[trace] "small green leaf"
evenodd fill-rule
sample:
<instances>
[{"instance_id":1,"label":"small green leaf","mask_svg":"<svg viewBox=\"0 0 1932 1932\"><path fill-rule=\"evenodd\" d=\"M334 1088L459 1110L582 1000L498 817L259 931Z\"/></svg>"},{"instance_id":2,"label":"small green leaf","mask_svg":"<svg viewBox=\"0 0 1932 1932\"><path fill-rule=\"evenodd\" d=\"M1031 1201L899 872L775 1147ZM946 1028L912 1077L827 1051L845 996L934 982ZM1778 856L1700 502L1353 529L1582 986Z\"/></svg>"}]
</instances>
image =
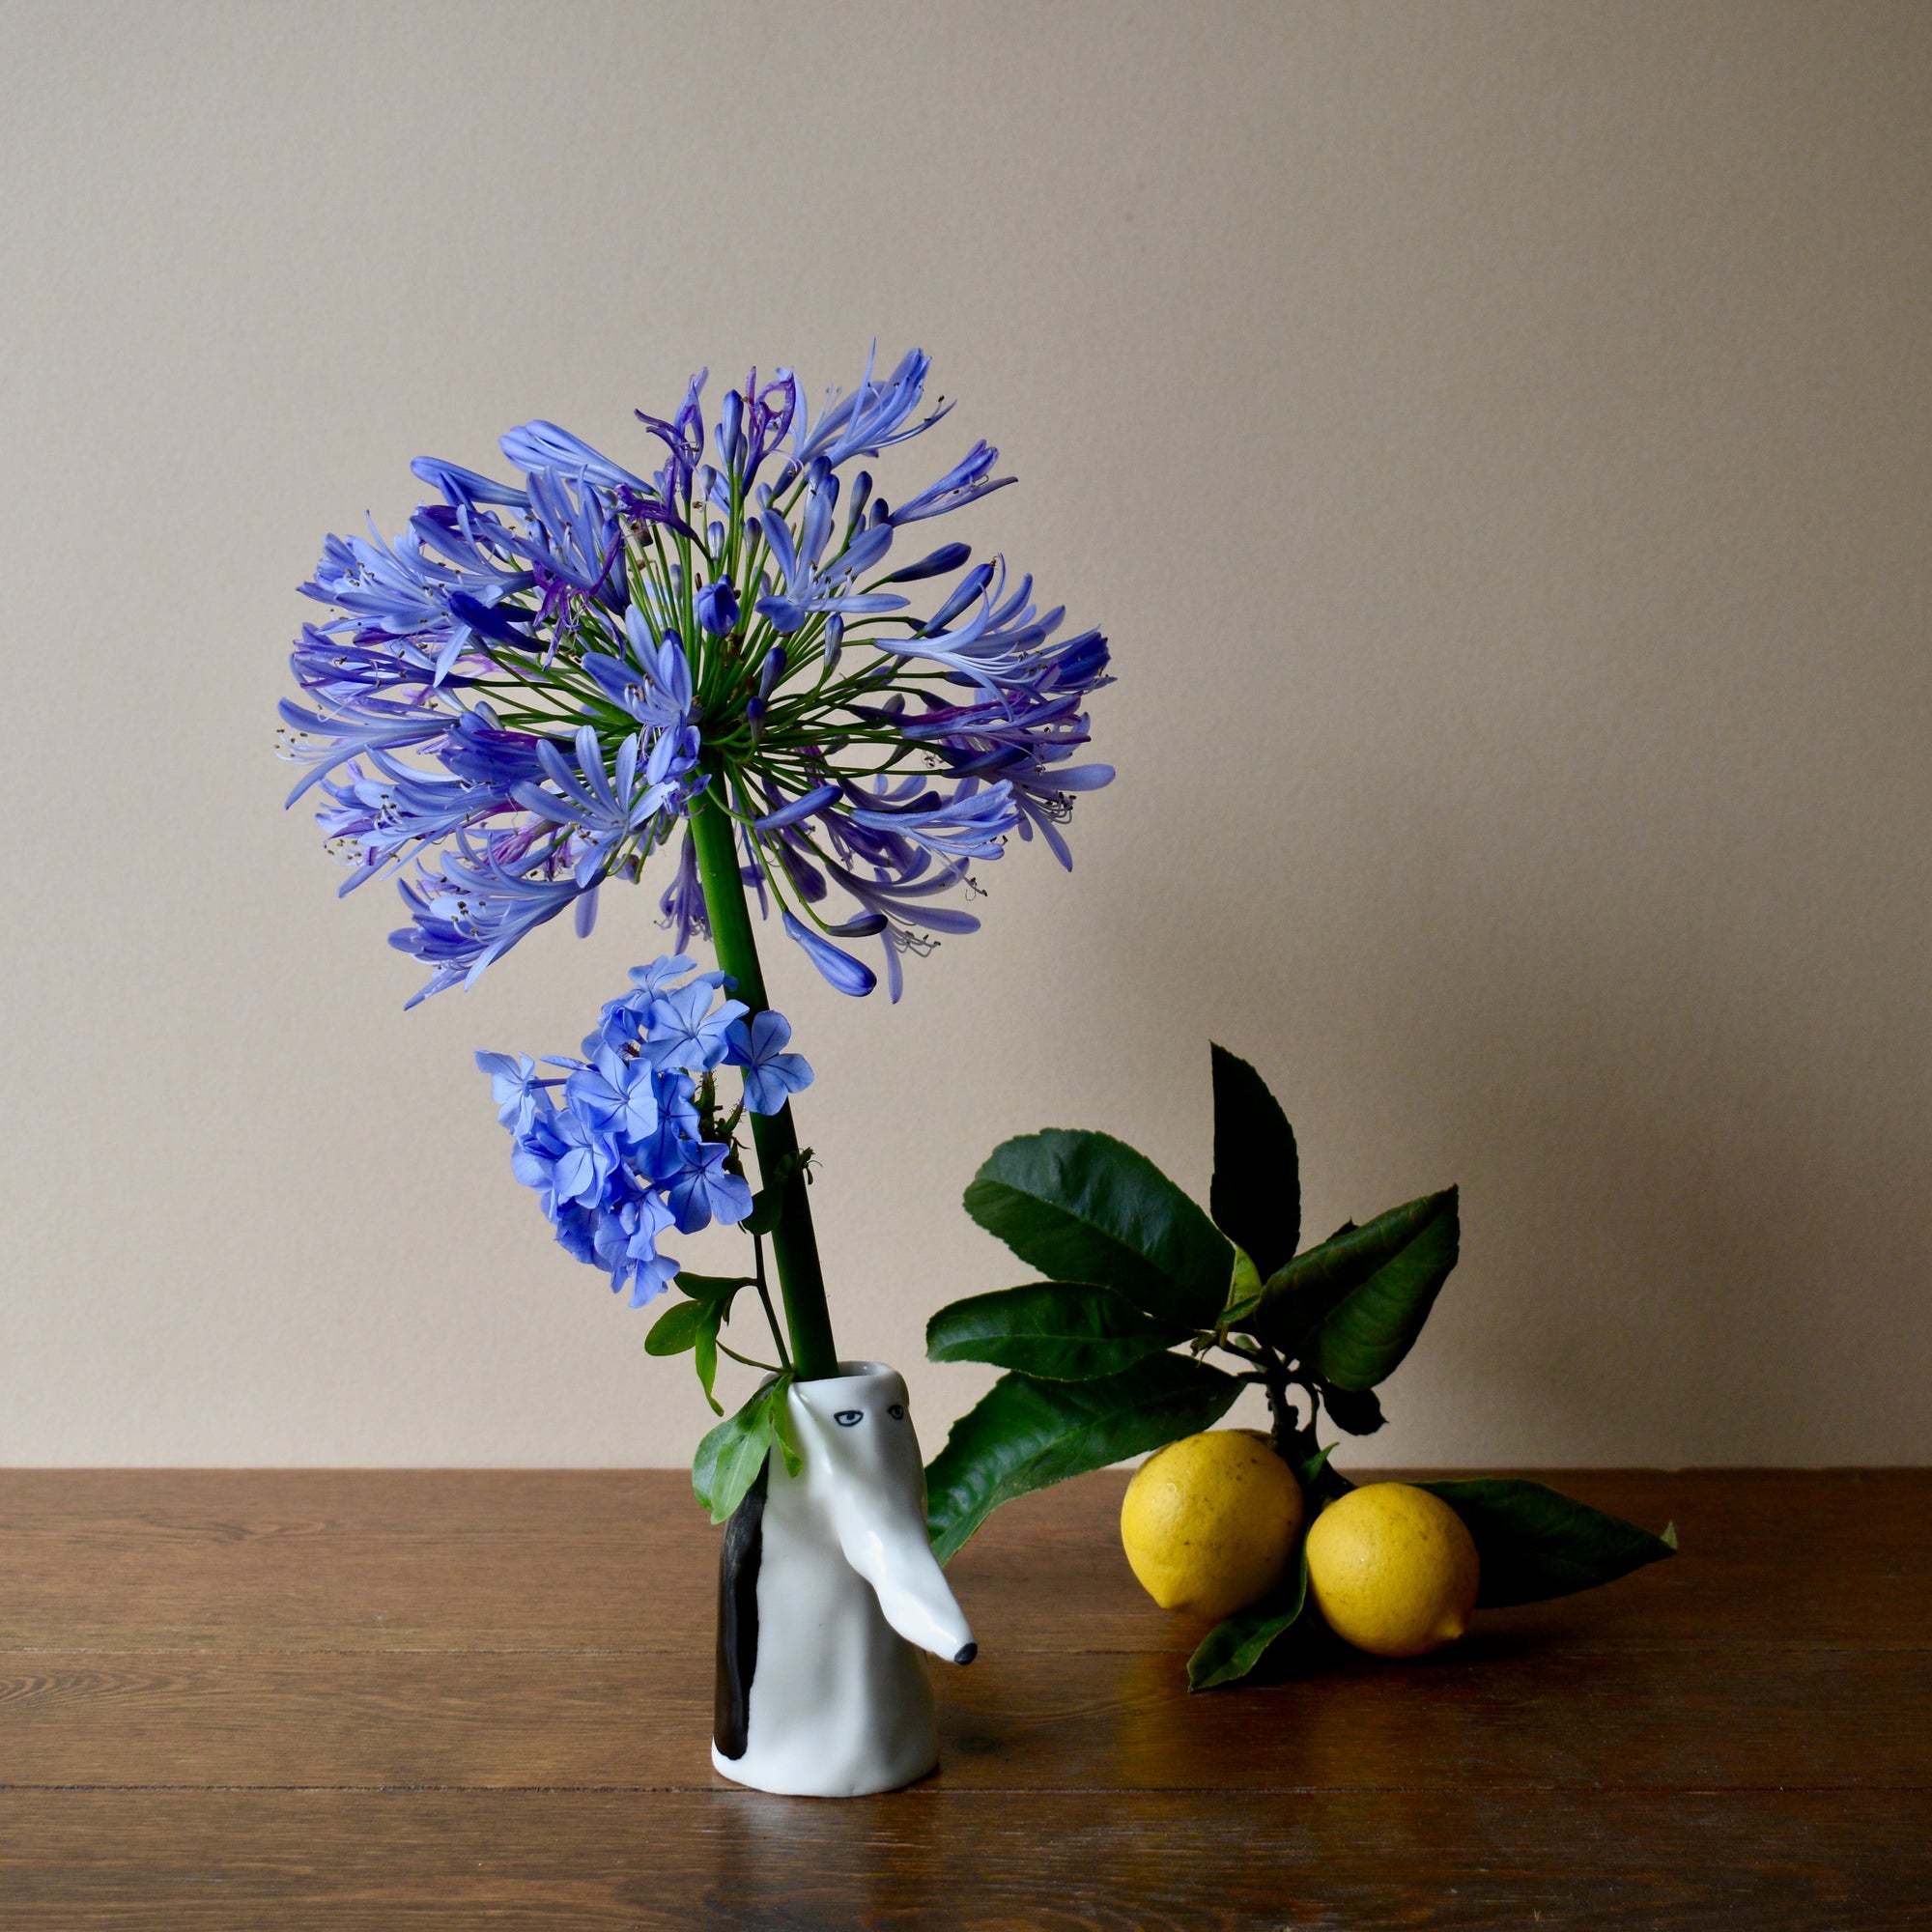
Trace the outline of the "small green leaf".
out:
<instances>
[{"instance_id":1,"label":"small green leaf","mask_svg":"<svg viewBox=\"0 0 1932 1932\"><path fill-rule=\"evenodd\" d=\"M660 1356L695 1350L695 1368L707 1403L718 1415L724 1412L713 1394L718 1365L718 1339L723 1321L727 1320L732 1300L742 1288L755 1285L749 1278L716 1277L679 1272L677 1283L693 1298L673 1305L654 1324L646 1338L646 1351Z\"/></svg>"},{"instance_id":2,"label":"small green leaf","mask_svg":"<svg viewBox=\"0 0 1932 1932\"><path fill-rule=\"evenodd\" d=\"M946 1445L928 1467L928 1526L935 1552L944 1563L966 1543L993 1509L1009 1499L1207 1429L1229 1409L1242 1386L1236 1378L1186 1356L1162 1353L1100 1380L1045 1383L1009 1373L952 1428Z\"/></svg>"},{"instance_id":3,"label":"small green leaf","mask_svg":"<svg viewBox=\"0 0 1932 1932\"><path fill-rule=\"evenodd\" d=\"M1307 1604L1307 1571L1305 1547L1298 1547L1295 1557L1277 1588L1260 1603L1220 1622L1191 1655L1187 1665L1190 1690L1202 1690L1240 1680L1251 1672L1273 1643L1303 1618Z\"/></svg>"},{"instance_id":4,"label":"small green leaf","mask_svg":"<svg viewBox=\"0 0 1932 1932\"><path fill-rule=\"evenodd\" d=\"M682 1270L676 1275L676 1284L682 1293L699 1301L730 1298L739 1289L755 1286L754 1277L729 1277L705 1275Z\"/></svg>"},{"instance_id":5,"label":"small green leaf","mask_svg":"<svg viewBox=\"0 0 1932 1932\"><path fill-rule=\"evenodd\" d=\"M770 1236L775 1229L781 1214L782 1190L766 1186L753 1195L751 1212L738 1225L742 1232L755 1236Z\"/></svg>"},{"instance_id":6,"label":"small green leaf","mask_svg":"<svg viewBox=\"0 0 1932 1932\"><path fill-rule=\"evenodd\" d=\"M1197 1329L1211 1325L1226 1300L1232 1264L1231 1246L1197 1205L1144 1155L1110 1136L1092 1132L1052 1129L1004 1142L980 1169L963 1199L972 1217L1052 1281L1103 1284L1151 1316Z\"/></svg>"},{"instance_id":7,"label":"small green leaf","mask_svg":"<svg viewBox=\"0 0 1932 1932\"><path fill-rule=\"evenodd\" d=\"M721 1299L701 1304L703 1311L695 1342L695 1368L706 1400L715 1414L724 1414L722 1406L715 1398L714 1387L718 1365L718 1347L720 1327L728 1311L728 1301Z\"/></svg>"},{"instance_id":8,"label":"small green leaf","mask_svg":"<svg viewBox=\"0 0 1932 1932\"><path fill-rule=\"evenodd\" d=\"M1419 1484L1452 1506L1470 1530L1481 1563L1478 1605L1500 1606L1559 1597L1607 1582L1673 1553L1676 1543L1667 1535L1661 1538L1614 1516L1596 1511L1537 1483L1511 1479L1476 1479Z\"/></svg>"},{"instance_id":9,"label":"small green leaf","mask_svg":"<svg viewBox=\"0 0 1932 1932\"><path fill-rule=\"evenodd\" d=\"M1332 1465L1331 1459L1335 1445L1330 1444L1295 1465L1295 1475L1303 1492L1306 1520L1312 1520L1318 1507L1348 1492L1355 1486Z\"/></svg>"},{"instance_id":10,"label":"small green leaf","mask_svg":"<svg viewBox=\"0 0 1932 1932\"><path fill-rule=\"evenodd\" d=\"M781 1451L788 1475L797 1476L803 1465L803 1459L797 1444L789 1410L788 1395L792 1376L785 1373L769 1385L767 1396L773 1437Z\"/></svg>"},{"instance_id":11,"label":"small green leaf","mask_svg":"<svg viewBox=\"0 0 1932 1932\"><path fill-rule=\"evenodd\" d=\"M1217 1321L1217 1332L1224 1341L1227 1329L1242 1321L1259 1306L1264 1291L1264 1283L1255 1263L1243 1248L1236 1244L1234 1250L1235 1258L1226 1300Z\"/></svg>"},{"instance_id":12,"label":"small green leaf","mask_svg":"<svg viewBox=\"0 0 1932 1932\"><path fill-rule=\"evenodd\" d=\"M1155 1322L1112 1290L1086 1284L1038 1283L968 1298L949 1305L930 1318L926 1332L927 1354L932 1361L984 1361L1044 1380L1081 1380L1112 1375L1186 1339L1189 1331L1173 1323Z\"/></svg>"},{"instance_id":13,"label":"small green leaf","mask_svg":"<svg viewBox=\"0 0 1932 1932\"><path fill-rule=\"evenodd\" d=\"M1272 1308L1286 1304L1300 1357L1325 1380L1344 1390L1368 1390L1390 1375L1410 1349L1459 1255L1457 1190L1453 1188L1401 1207L1300 1258L1269 1283L1288 1281L1282 1295L1265 1300L1254 1322L1260 1333Z\"/></svg>"},{"instance_id":14,"label":"small green leaf","mask_svg":"<svg viewBox=\"0 0 1932 1932\"><path fill-rule=\"evenodd\" d=\"M710 1431L700 1442L693 1465L693 1490L699 1503L707 1508L715 1524L726 1521L757 1477L774 1438L774 1394L781 1402L790 1378L782 1375L762 1385L736 1413Z\"/></svg>"},{"instance_id":15,"label":"small green leaf","mask_svg":"<svg viewBox=\"0 0 1932 1932\"><path fill-rule=\"evenodd\" d=\"M1279 1104L1252 1065L1217 1045L1210 1046L1214 1111L1214 1168L1209 1204L1214 1224L1252 1256L1261 1276L1268 1276L1293 1257L1299 1237L1300 1205L1297 1151L1293 1130Z\"/></svg>"},{"instance_id":16,"label":"small green leaf","mask_svg":"<svg viewBox=\"0 0 1932 1932\"><path fill-rule=\"evenodd\" d=\"M1373 1389L1349 1390L1323 1384L1321 1389L1322 1406L1336 1426L1349 1434L1359 1436L1371 1435L1382 1428L1386 1419Z\"/></svg>"},{"instance_id":17,"label":"small green leaf","mask_svg":"<svg viewBox=\"0 0 1932 1932\"><path fill-rule=\"evenodd\" d=\"M673 1355L695 1347L709 1305L700 1300L687 1300L673 1304L654 1322L645 1339L646 1352L656 1356Z\"/></svg>"}]
</instances>

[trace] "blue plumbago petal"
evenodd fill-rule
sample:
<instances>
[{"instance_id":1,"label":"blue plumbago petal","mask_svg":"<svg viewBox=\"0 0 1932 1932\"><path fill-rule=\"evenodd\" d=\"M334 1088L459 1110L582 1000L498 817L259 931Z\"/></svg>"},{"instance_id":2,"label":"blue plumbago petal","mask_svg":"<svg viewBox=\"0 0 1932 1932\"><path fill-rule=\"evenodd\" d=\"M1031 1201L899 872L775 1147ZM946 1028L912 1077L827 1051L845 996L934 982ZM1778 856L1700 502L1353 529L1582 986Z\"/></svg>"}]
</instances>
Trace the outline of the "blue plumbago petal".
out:
<instances>
[{"instance_id":1,"label":"blue plumbago petal","mask_svg":"<svg viewBox=\"0 0 1932 1932\"><path fill-rule=\"evenodd\" d=\"M880 580L881 583L913 582L950 573L969 560L971 554L970 545L954 542L937 549L917 562L906 566Z\"/></svg>"},{"instance_id":2,"label":"blue plumbago petal","mask_svg":"<svg viewBox=\"0 0 1932 1932\"><path fill-rule=\"evenodd\" d=\"M770 831L794 824L822 810L841 796L841 787L836 783L828 783L817 787L786 805L754 820L754 828L759 831Z\"/></svg>"},{"instance_id":3,"label":"blue plumbago petal","mask_svg":"<svg viewBox=\"0 0 1932 1932\"><path fill-rule=\"evenodd\" d=\"M806 927L788 912L781 912L782 923L788 935L801 946L824 978L838 990L856 997L867 994L877 985L876 976L859 961Z\"/></svg>"}]
</instances>

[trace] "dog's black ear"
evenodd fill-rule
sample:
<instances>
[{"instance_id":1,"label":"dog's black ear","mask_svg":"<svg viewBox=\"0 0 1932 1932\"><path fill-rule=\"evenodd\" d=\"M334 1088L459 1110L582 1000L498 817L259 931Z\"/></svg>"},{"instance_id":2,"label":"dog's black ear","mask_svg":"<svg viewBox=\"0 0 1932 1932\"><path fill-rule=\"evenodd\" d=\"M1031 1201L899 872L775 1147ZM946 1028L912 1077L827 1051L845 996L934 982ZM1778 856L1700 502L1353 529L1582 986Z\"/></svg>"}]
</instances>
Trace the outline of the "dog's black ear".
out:
<instances>
[{"instance_id":1,"label":"dog's black ear","mask_svg":"<svg viewBox=\"0 0 1932 1932\"><path fill-rule=\"evenodd\" d=\"M720 1755L734 1761L743 1757L748 1747L749 1701L756 1664L758 1641L757 1587L762 1552L762 1524L769 1471L769 1458L726 1524L722 1544L717 1643L714 1735Z\"/></svg>"}]
</instances>

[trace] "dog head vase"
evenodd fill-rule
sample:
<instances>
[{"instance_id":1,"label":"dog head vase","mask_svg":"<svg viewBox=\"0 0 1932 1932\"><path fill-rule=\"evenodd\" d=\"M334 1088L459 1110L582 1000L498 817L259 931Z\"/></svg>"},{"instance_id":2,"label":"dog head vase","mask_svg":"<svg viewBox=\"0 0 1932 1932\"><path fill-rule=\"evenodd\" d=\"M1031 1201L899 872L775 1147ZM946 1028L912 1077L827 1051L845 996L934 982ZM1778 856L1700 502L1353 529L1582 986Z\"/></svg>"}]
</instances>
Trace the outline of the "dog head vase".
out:
<instances>
[{"instance_id":1,"label":"dog head vase","mask_svg":"<svg viewBox=\"0 0 1932 1932\"><path fill-rule=\"evenodd\" d=\"M714 1766L726 1777L762 1790L792 1795L853 1796L897 1788L935 1769L939 1752L932 1699L919 1648L955 1664L971 1662L978 1646L927 1542L923 1463L901 1376L879 1363L843 1363L838 1377L792 1385L788 1411L804 1465L795 1477L775 1454L726 1526L722 1551Z\"/></svg>"}]
</instances>

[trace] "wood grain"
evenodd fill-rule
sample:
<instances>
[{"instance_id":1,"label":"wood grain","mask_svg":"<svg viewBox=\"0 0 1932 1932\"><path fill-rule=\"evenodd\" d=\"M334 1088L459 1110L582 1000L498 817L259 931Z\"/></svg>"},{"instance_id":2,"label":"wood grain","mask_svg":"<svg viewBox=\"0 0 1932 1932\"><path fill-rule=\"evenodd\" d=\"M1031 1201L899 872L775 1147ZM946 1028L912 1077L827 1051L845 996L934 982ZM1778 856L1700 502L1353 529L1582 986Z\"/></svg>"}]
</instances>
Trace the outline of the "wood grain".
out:
<instances>
[{"instance_id":1,"label":"wood grain","mask_svg":"<svg viewBox=\"0 0 1932 1932\"><path fill-rule=\"evenodd\" d=\"M1577 1496L1683 1537L1683 1555L1598 1593L1483 1616L1463 1644L1413 1664L1383 1664L1343 1651L1280 1681L1189 1697L1181 1665L1200 1629L1151 1606L1118 1554L1119 1474L1090 1477L1001 1511L952 1571L983 1646L971 1669L935 1668L946 1751L942 1773L910 1792L849 1804L764 1799L718 1780L706 1756L715 1534L670 1472L83 1472L0 1471L0 1925L14 1927L753 1926L1016 1927L1932 1926L1932 1472L1582 1472L1548 1478Z\"/></svg>"}]
</instances>

